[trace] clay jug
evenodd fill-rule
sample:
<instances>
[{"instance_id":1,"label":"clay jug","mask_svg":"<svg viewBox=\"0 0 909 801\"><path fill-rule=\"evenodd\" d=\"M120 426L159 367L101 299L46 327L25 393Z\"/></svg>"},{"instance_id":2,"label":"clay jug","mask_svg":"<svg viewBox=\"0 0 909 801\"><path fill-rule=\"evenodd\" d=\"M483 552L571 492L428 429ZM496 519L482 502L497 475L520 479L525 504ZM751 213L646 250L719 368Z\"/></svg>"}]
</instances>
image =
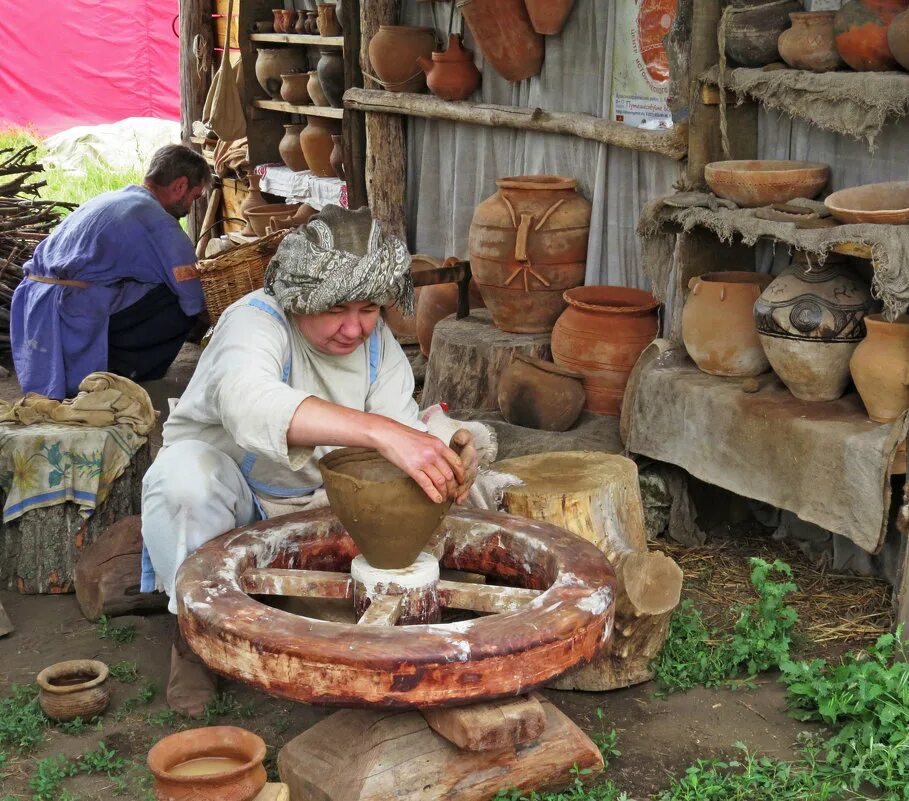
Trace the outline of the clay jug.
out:
<instances>
[{"instance_id":1,"label":"clay jug","mask_svg":"<svg viewBox=\"0 0 909 801\"><path fill-rule=\"evenodd\" d=\"M368 52L373 71L385 89L395 92L420 92L426 87L425 76L417 61L419 57L430 58L435 46L435 39L433 29L425 27L382 25L369 43Z\"/></svg>"},{"instance_id":2,"label":"clay jug","mask_svg":"<svg viewBox=\"0 0 909 801\"><path fill-rule=\"evenodd\" d=\"M272 9L273 17L273 24L274 32L279 33L286 33L285 24L284 9Z\"/></svg>"},{"instance_id":3,"label":"clay jug","mask_svg":"<svg viewBox=\"0 0 909 801\"><path fill-rule=\"evenodd\" d=\"M306 115L307 123L299 138L303 153L313 175L320 177L334 177L335 173L331 165L331 155L333 147L332 135L340 134L340 123L332 119Z\"/></svg>"},{"instance_id":4,"label":"clay jug","mask_svg":"<svg viewBox=\"0 0 909 801\"><path fill-rule=\"evenodd\" d=\"M296 173L307 169L307 162L301 147L301 135L305 126L301 124L284 124L285 133L279 142L278 149L282 159L287 167Z\"/></svg>"},{"instance_id":5,"label":"clay jug","mask_svg":"<svg viewBox=\"0 0 909 801\"><path fill-rule=\"evenodd\" d=\"M420 294L417 304L415 321L416 325L416 334L422 354L429 359L434 328L439 321L457 312L458 306L458 285L453 283L446 283L426 286L419 289ZM471 279L469 286L469 309L484 308L484 303L475 279ZM427 259L437 268L443 265L430 257L415 257L414 262L419 258ZM445 266L456 260L446 260Z\"/></svg>"},{"instance_id":6,"label":"clay jug","mask_svg":"<svg viewBox=\"0 0 909 801\"><path fill-rule=\"evenodd\" d=\"M690 292L683 308L682 321L682 338L688 353L700 370L715 375L736 377L755 376L767 371L770 366L759 341L753 315L754 304L761 292L772 281L771 277L765 274L743 271L727 271L706 274L692 278L689 283Z\"/></svg>"},{"instance_id":7,"label":"clay jug","mask_svg":"<svg viewBox=\"0 0 909 801\"><path fill-rule=\"evenodd\" d=\"M426 75L427 86L432 94L449 101L458 101L467 99L479 86L481 78L480 73L473 61L473 51L464 48L460 34L450 34L448 49L443 52L433 51L431 60L422 56L418 57L417 62Z\"/></svg>"},{"instance_id":8,"label":"clay jug","mask_svg":"<svg viewBox=\"0 0 909 801\"><path fill-rule=\"evenodd\" d=\"M564 290L581 285L584 279L591 208L591 204L576 191L577 181L566 176L510 176L496 181L499 191L476 207L469 233L469 249L472 271L495 324L501 330L519 333L544 333L550 331L566 304L562 296Z\"/></svg>"},{"instance_id":9,"label":"clay jug","mask_svg":"<svg viewBox=\"0 0 909 801\"><path fill-rule=\"evenodd\" d=\"M345 154L344 136L332 134L333 147L330 158L330 162L336 176L342 181L346 181L344 168Z\"/></svg>"},{"instance_id":10,"label":"clay jug","mask_svg":"<svg viewBox=\"0 0 909 801\"><path fill-rule=\"evenodd\" d=\"M850 0L837 12L834 23L835 42L842 59L853 69L859 71L884 71L898 69L898 65L889 46L887 36L889 26L898 14L909 8L909 0Z\"/></svg>"},{"instance_id":11,"label":"clay jug","mask_svg":"<svg viewBox=\"0 0 909 801\"><path fill-rule=\"evenodd\" d=\"M344 67L343 58L339 49L335 48L319 48L320 56L317 66L317 72L322 90L329 104L336 108L342 107L344 90Z\"/></svg>"},{"instance_id":12,"label":"clay jug","mask_svg":"<svg viewBox=\"0 0 909 801\"><path fill-rule=\"evenodd\" d=\"M836 15L835 11L820 11L816 12L802 12L789 14L793 26L782 33L778 40L778 50L784 61L793 68L821 72L836 70L844 65L834 42L833 22Z\"/></svg>"},{"instance_id":13,"label":"clay jug","mask_svg":"<svg viewBox=\"0 0 909 801\"><path fill-rule=\"evenodd\" d=\"M799 252L789 269L774 279L754 304L754 315L762 346L774 371L796 397L808 401L831 401L841 396L850 382L849 361L858 344L865 335L864 317L872 310L872 298L867 284L832 254L824 265L810 264L806 254Z\"/></svg>"},{"instance_id":14,"label":"clay jug","mask_svg":"<svg viewBox=\"0 0 909 801\"><path fill-rule=\"evenodd\" d=\"M294 33L299 34L307 34L306 21L306 16L305 11L300 11L294 26Z\"/></svg>"},{"instance_id":15,"label":"clay jug","mask_svg":"<svg viewBox=\"0 0 909 801\"><path fill-rule=\"evenodd\" d=\"M491 66L503 77L511 81L519 81L538 74L541 70L544 54L544 37L533 29L523 0L458 0L457 5L467 23L476 43Z\"/></svg>"},{"instance_id":16,"label":"clay jug","mask_svg":"<svg viewBox=\"0 0 909 801\"><path fill-rule=\"evenodd\" d=\"M320 79L317 71L312 71L308 73L309 78L307 84L307 92L313 104L317 106L329 106L328 101L322 89Z\"/></svg>"},{"instance_id":17,"label":"clay jug","mask_svg":"<svg viewBox=\"0 0 909 801\"><path fill-rule=\"evenodd\" d=\"M525 5L533 28L537 33L545 35L555 35L560 33L575 4L575 0L525 0Z\"/></svg>"},{"instance_id":18,"label":"clay jug","mask_svg":"<svg viewBox=\"0 0 909 801\"><path fill-rule=\"evenodd\" d=\"M280 93L281 98L286 102L296 105L307 105L310 101L307 86L309 78L308 74L303 72L296 73L286 73L281 75L282 83Z\"/></svg>"},{"instance_id":19,"label":"clay jug","mask_svg":"<svg viewBox=\"0 0 909 801\"><path fill-rule=\"evenodd\" d=\"M896 16L889 27L887 33L888 44L895 60L906 70L909 70L909 11L906 11Z\"/></svg>"},{"instance_id":20,"label":"clay jug","mask_svg":"<svg viewBox=\"0 0 909 801\"><path fill-rule=\"evenodd\" d=\"M892 322L887 322L881 314L871 314L864 318L867 335L857 346L850 360L850 373L871 420L883 423L895 421L909 408L909 315L903 314Z\"/></svg>"},{"instance_id":21,"label":"clay jug","mask_svg":"<svg viewBox=\"0 0 909 801\"><path fill-rule=\"evenodd\" d=\"M644 348L654 340L659 333L658 302L649 292L632 288L613 286L585 286L568 290L564 294L568 306L556 322L552 335L552 352L555 363L566 369L583 374L586 397L585 409L598 414L616 416L620 415L623 396L630 372Z\"/></svg>"},{"instance_id":22,"label":"clay jug","mask_svg":"<svg viewBox=\"0 0 909 801\"><path fill-rule=\"evenodd\" d=\"M282 83L281 75L308 69L307 56L304 48L294 47L284 48L258 48L257 53L255 71L258 82L269 96L274 99L280 99L280 94Z\"/></svg>"},{"instance_id":23,"label":"clay jug","mask_svg":"<svg viewBox=\"0 0 909 801\"><path fill-rule=\"evenodd\" d=\"M318 12L314 10L306 10L306 19L304 25L305 32L310 35L318 35Z\"/></svg>"},{"instance_id":24,"label":"clay jug","mask_svg":"<svg viewBox=\"0 0 909 801\"><path fill-rule=\"evenodd\" d=\"M803 10L801 4L796 0L774 0L770 2L732 8L725 25L725 51L727 56L739 65L746 67L761 67L780 59L777 46L779 37L790 25L789 14Z\"/></svg>"},{"instance_id":25,"label":"clay jug","mask_svg":"<svg viewBox=\"0 0 909 801\"><path fill-rule=\"evenodd\" d=\"M317 3L317 26L318 34L323 37L334 37L341 34L341 30L336 15L336 9L333 3Z\"/></svg>"},{"instance_id":26,"label":"clay jug","mask_svg":"<svg viewBox=\"0 0 909 801\"><path fill-rule=\"evenodd\" d=\"M242 203L239 210L242 217L247 220L247 225L240 233L245 236L251 236L255 235L255 231L251 227L247 213L251 210L267 204L268 202L261 193L259 184L260 182L260 177L255 171L248 174L247 179L249 188L247 194Z\"/></svg>"},{"instance_id":27,"label":"clay jug","mask_svg":"<svg viewBox=\"0 0 909 801\"><path fill-rule=\"evenodd\" d=\"M566 431L574 425L583 410L586 400L582 374L559 367L553 363L517 353L511 363L502 374L498 387L498 404L503 417L510 423L528 428L550 431Z\"/></svg>"}]
</instances>

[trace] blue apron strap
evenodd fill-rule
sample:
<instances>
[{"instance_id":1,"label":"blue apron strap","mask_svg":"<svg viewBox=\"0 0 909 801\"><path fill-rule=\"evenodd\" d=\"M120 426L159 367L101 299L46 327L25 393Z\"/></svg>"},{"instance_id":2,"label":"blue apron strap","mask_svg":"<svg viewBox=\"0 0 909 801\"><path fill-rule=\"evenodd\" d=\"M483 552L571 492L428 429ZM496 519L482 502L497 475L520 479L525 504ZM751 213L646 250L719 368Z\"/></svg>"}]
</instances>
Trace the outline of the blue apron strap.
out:
<instances>
[{"instance_id":1,"label":"blue apron strap","mask_svg":"<svg viewBox=\"0 0 909 801\"><path fill-rule=\"evenodd\" d=\"M380 360L380 341L378 328L376 328L370 337L369 344L369 381L371 387L377 380Z\"/></svg>"}]
</instances>

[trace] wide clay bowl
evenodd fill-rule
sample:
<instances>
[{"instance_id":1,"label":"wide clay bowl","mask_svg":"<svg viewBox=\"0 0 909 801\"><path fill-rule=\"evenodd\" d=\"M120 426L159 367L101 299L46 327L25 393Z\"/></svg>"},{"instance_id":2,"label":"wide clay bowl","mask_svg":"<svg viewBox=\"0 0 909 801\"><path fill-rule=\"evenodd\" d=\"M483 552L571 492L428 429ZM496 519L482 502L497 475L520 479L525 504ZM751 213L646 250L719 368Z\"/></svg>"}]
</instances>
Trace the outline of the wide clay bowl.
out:
<instances>
[{"instance_id":1,"label":"wide clay bowl","mask_svg":"<svg viewBox=\"0 0 909 801\"><path fill-rule=\"evenodd\" d=\"M705 181L713 192L720 197L731 200L743 207L761 207L776 203L784 203L797 198L814 198L828 182L830 169L826 164L792 160L734 160L709 163L705 167Z\"/></svg>"},{"instance_id":2,"label":"wide clay bowl","mask_svg":"<svg viewBox=\"0 0 909 801\"><path fill-rule=\"evenodd\" d=\"M149 768L155 777L154 795L161 801L250 801L261 791L268 778L262 763L266 754L266 746L262 738L242 728L230 726L217 726L190 729L167 736L154 745L149 752L147 760Z\"/></svg>"},{"instance_id":3,"label":"wide clay bowl","mask_svg":"<svg viewBox=\"0 0 909 801\"><path fill-rule=\"evenodd\" d=\"M265 236L269 227L276 230L286 228L296 227L306 222L299 219L299 215L302 206L298 204L282 204L276 203L262 205L246 211L245 215L256 236Z\"/></svg>"},{"instance_id":4,"label":"wide clay bowl","mask_svg":"<svg viewBox=\"0 0 909 801\"><path fill-rule=\"evenodd\" d=\"M109 704L108 666L97 660L70 660L54 664L42 670L35 679L39 689L39 703L46 716L57 721L69 721L78 717L84 720L90 720L103 712Z\"/></svg>"},{"instance_id":5,"label":"wide clay bowl","mask_svg":"<svg viewBox=\"0 0 909 801\"><path fill-rule=\"evenodd\" d=\"M837 191L828 196L825 201L825 205L836 220L846 223L909 224L909 181L898 181L863 185Z\"/></svg>"},{"instance_id":6,"label":"wide clay bowl","mask_svg":"<svg viewBox=\"0 0 909 801\"><path fill-rule=\"evenodd\" d=\"M358 448L341 448L321 458L319 465L331 509L341 521L367 561L374 567L382 569L400 569L410 566L434 533L451 506L451 499L438 504L432 502L415 481L372 449Z\"/></svg>"}]
</instances>

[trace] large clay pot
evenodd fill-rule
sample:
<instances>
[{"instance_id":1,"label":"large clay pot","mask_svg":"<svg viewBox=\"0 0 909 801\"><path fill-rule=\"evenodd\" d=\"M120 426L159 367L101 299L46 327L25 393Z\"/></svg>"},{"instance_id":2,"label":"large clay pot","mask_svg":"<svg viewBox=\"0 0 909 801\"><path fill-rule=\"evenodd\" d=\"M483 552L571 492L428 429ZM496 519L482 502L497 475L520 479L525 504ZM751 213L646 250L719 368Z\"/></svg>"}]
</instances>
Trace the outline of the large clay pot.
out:
<instances>
[{"instance_id":1,"label":"large clay pot","mask_svg":"<svg viewBox=\"0 0 909 801\"><path fill-rule=\"evenodd\" d=\"M772 0L772 2L733 8L726 23L725 44L726 55L738 64L745 67L760 67L779 60L778 38L790 25L789 14L803 10L801 4L796 0Z\"/></svg>"},{"instance_id":2,"label":"large clay pot","mask_svg":"<svg viewBox=\"0 0 909 801\"><path fill-rule=\"evenodd\" d=\"M583 375L586 398L585 409L598 414L616 416L620 415L623 396L630 372L644 348L658 335L659 323L657 312L659 303L649 292L632 288L613 286L585 286L568 290L564 294L568 306L559 318L553 330L551 348L555 364Z\"/></svg>"},{"instance_id":3,"label":"large clay pot","mask_svg":"<svg viewBox=\"0 0 909 801\"><path fill-rule=\"evenodd\" d=\"M545 35L555 35L560 33L575 4L575 0L525 0L525 5L533 28L537 33Z\"/></svg>"},{"instance_id":4,"label":"large clay pot","mask_svg":"<svg viewBox=\"0 0 909 801\"><path fill-rule=\"evenodd\" d=\"M576 191L577 181L566 176L512 176L497 180L498 191L479 205L475 211L469 233L469 249L472 271L496 326L505 331L521 333L543 333L550 331L565 306L563 291L581 285L584 279L591 208L591 204Z\"/></svg>"},{"instance_id":5,"label":"large clay pot","mask_svg":"<svg viewBox=\"0 0 909 801\"><path fill-rule=\"evenodd\" d=\"M887 35L888 45L894 58L904 70L909 70L909 11L905 11L895 17L888 28Z\"/></svg>"},{"instance_id":6,"label":"large clay pot","mask_svg":"<svg viewBox=\"0 0 909 801\"><path fill-rule=\"evenodd\" d=\"M327 37L334 37L341 34L341 29L336 16L336 9L334 4L330 3L317 3L317 29L320 36Z\"/></svg>"},{"instance_id":7,"label":"large clay pot","mask_svg":"<svg viewBox=\"0 0 909 801\"><path fill-rule=\"evenodd\" d=\"M107 666L102 662L95 660L69 660L52 665L42 670L35 679L39 689L39 704L47 717L57 721L70 721L78 717L87 721L101 714L109 705L110 691L108 680L109 674Z\"/></svg>"},{"instance_id":8,"label":"large clay pot","mask_svg":"<svg viewBox=\"0 0 909 801\"><path fill-rule=\"evenodd\" d=\"M331 155L334 145L331 137L340 133L340 123L332 119L307 115L307 124L300 135L300 142L304 156L313 175L320 177L334 177L335 173L331 165Z\"/></svg>"},{"instance_id":9,"label":"large clay pot","mask_svg":"<svg viewBox=\"0 0 909 801\"><path fill-rule=\"evenodd\" d=\"M281 157L287 167L295 172L300 172L307 169L307 162L301 147L301 134L305 126L301 124L284 124L285 133L279 142L278 149Z\"/></svg>"},{"instance_id":10,"label":"large clay pot","mask_svg":"<svg viewBox=\"0 0 909 801\"><path fill-rule=\"evenodd\" d=\"M280 94L282 82L281 75L287 73L303 71L308 68L306 53L304 48L292 47L285 48L258 48L255 68L256 76L259 83L269 96L274 99L280 99Z\"/></svg>"},{"instance_id":11,"label":"large clay pot","mask_svg":"<svg viewBox=\"0 0 909 801\"><path fill-rule=\"evenodd\" d=\"M435 36L432 28L423 27L388 25L380 25L379 29L370 41L368 49L370 62L374 72L385 89L395 92L421 92L426 86L425 76L417 61L419 57L429 58L435 47Z\"/></svg>"},{"instance_id":12,"label":"large clay pot","mask_svg":"<svg viewBox=\"0 0 909 801\"><path fill-rule=\"evenodd\" d=\"M572 427L580 415L586 401L586 395L583 384L584 375L542 360L518 353L502 375L498 387L498 404L503 417L510 423L528 428L550 431L565 431Z\"/></svg>"},{"instance_id":13,"label":"large clay pot","mask_svg":"<svg viewBox=\"0 0 909 801\"><path fill-rule=\"evenodd\" d=\"M725 271L705 274L691 279L689 283L690 293L684 305L682 317L682 339L689 354L701 371L720 376L755 376L767 371L770 366L759 341L754 320L753 306L761 292L772 280L769 275L743 271Z\"/></svg>"},{"instance_id":14,"label":"large clay pot","mask_svg":"<svg viewBox=\"0 0 909 801\"><path fill-rule=\"evenodd\" d=\"M242 203L239 210L241 215L247 222L246 227L240 233L245 236L252 236L256 234L249 222L248 212L258 207L268 204L268 202L261 193L260 188L260 177L256 172L252 172L247 175L248 187L247 194Z\"/></svg>"},{"instance_id":15,"label":"large clay pot","mask_svg":"<svg viewBox=\"0 0 909 801\"><path fill-rule=\"evenodd\" d=\"M833 71L845 65L837 50L834 41L833 21L836 15L836 11L818 11L816 12L801 12L789 14L793 26L782 33L778 40L778 50L784 61L793 68L820 72Z\"/></svg>"},{"instance_id":16,"label":"large clay pot","mask_svg":"<svg viewBox=\"0 0 909 801\"><path fill-rule=\"evenodd\" d=\"M909 8L909 0L850 0L837 12L834 24L835 42L840 55L851 68L858 71L884 71L897 69L898 65L888 43L888 28L897 15Z\"/></svg>"},{"instance_id":17,"label":"large clay pot","mask_svg":"<svg viewBox=\"0 0 909 801\"><path fill-rule=\"evenodd\" d=\"M850 370L852 378L871 420L884 423L895 421L909 408L909 315L902 314L892 322L887 322L881 314L871 314L864 318L867 335L857 346L850 360Z\"/></svg>"},{"instance_id":18,"label":"large clay pot","mask_svg":"<svg viewBox=\"0 0 909 801\"><path fill-rule=\"evenodd\" d=\"M431 61L421 56L416 60L426 74L427 85L431 93L445 100L458 101L467 99L479 86L481 78L480 73L473 61L473 51L464 48L459 34L450 34L448 49L443 52L433 51Z\"/></svg>"},{"instance_id":19,"label":"large clay pot","mask_svg":"<svg viewBox=\"0 0 909 801\"><path fill-rule=\"evenodd\" d=\"M309 75L303 71L296 73L286 73L281 75L282 83L280 93L281 98L286 102L296 105L307 105L310 101L307 85L309 80Z\"/></svg>"},{"instance_id":20,"label":"large clay pot","mask_svg":"<svg viewBox=\"0 0 909 801\"><path fill-rule=\"evenodd\" d=\"M315 70L308 73L307 92L313 104L317 106L328 106L329 102L323 91L318 73Z\"/></svg>"},{"instance_id":21,"label":"large clay pot","mask_svg":"<svg viewBox=\"0 0 909 801\"><path fill-rule=\"evenodd\" d=\"M429 359L434 328L439 321L457 312L458 306L458 285L453 283L445 283L418 288L419 295L416 308L415 331L423 355ZM432 257L419 255L412 258L412 270L425 269L436 269L449 264L457 259L446 260L444 264ZM484 308L484 303L475 279L470 279L468 296L469 308Z\"/></svg>"},{"instance_id":22,"label":"large clay pot","mask_svg":"<svg viewBox=\"0 0 909 801\"><path fill-rule=\"evenodd\" d=\"M534 31L523 0L458 0L457 5L484 57L499 74L511 81L519 81L540 74L544 55L544 39L542 35Z\"/></svg>"},{"instance_id":23,"label":"large clay pot","mask_svg":"<svg viewBox=\"0 0 909 801\"><path fill-rule=\"evenodd\" d=\"M334 48L320 48L320 57L317 63L317 72L322 90L329 104L336 108L342 107L344 90L344 64L340 49Z\"/></svg>"},{"instance_id":24,"label":"large clay pot","mask_svg":"<svg viewBox=\"0 0 909 801\"><path fill-rule=\"evenodd\" d=\"M865 333L864 318L872 308L872 299L867 284L831 255L824 266L814 265L810 268L805 254L799 252L788 270L773 280L754 304L754 315L762 346L774 371L796 397L809 401L830 401L841 396L850 382L849 360Z\"/></svg>"},{"instance_id":25,"label":"large clay pot","mask_svg":"<svg viewBox=\"0 0 909 801\"><path fill-rule=\"evenodd\" d=\"M342 181L346 181L346 177L344 168L345 156L345 145L343 135L338 135L332 134L333 148L330 157L330 162L336 176Z\"/></svg>"}]
</instances>

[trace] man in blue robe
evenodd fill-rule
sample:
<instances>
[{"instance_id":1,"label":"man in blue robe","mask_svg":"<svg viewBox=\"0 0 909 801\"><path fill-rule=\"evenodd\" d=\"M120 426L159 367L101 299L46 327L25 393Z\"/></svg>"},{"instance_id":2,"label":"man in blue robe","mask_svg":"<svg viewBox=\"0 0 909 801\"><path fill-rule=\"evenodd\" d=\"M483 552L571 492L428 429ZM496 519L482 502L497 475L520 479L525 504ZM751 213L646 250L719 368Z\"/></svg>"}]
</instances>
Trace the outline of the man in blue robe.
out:
<instances>
[{"instance_id":1,"label":"man in blue robe","mask_svg":"<svg viewBox=\"0 0 909 801\"><path fill-rule=\"evenodd\" d=\"M82 380L94 371L110 371L141 382L163 377L204 308L203 292L192 268L196 260L193 245L179 223L210 184L210 170L202 156L183 145L168 145L154 153L142 186L133 185L95 197L71 214L40 244L24 267L25 277L14 293L10 328L14 366L23 390L61 399L75 395Z\"/></svg>"}]
</instances>

